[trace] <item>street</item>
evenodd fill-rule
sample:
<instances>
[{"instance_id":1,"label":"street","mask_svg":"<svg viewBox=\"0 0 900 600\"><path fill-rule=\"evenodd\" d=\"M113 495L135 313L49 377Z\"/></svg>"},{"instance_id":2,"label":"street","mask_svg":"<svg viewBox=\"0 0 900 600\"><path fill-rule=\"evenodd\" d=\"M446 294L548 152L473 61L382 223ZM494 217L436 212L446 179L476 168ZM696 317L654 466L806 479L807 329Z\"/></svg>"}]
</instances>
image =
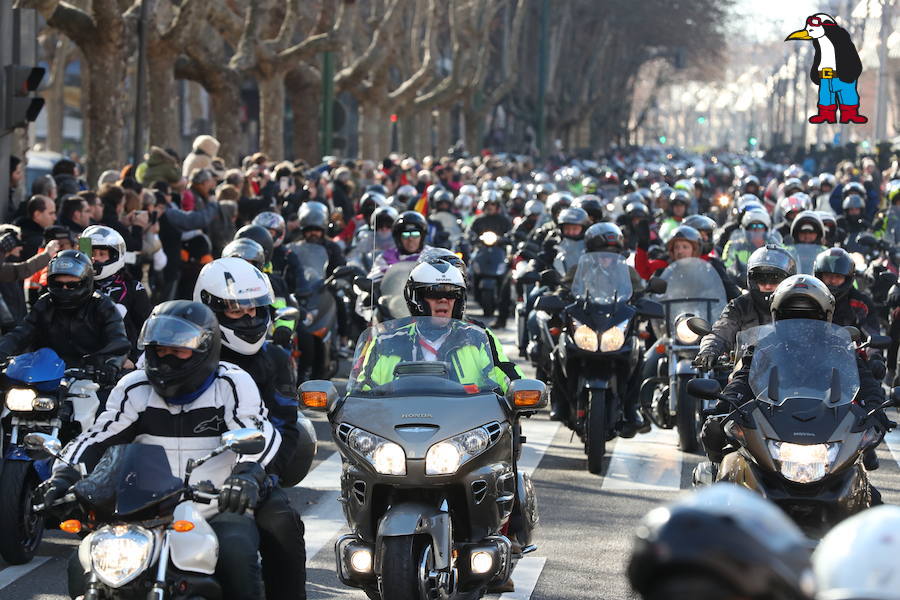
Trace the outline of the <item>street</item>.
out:
<instances>
[{"instance_id":1,"label":"street","mask_svg":"<svg viewBox=\"0 0 900 600\"><path fill-rule=\"evenodd\" d=\"M521 466L532 473L539 497L540 525L535 537L538 550L522 559L515 571L516 592L487 597L508 600L622 600L632 598L624 573L633 533L640 518L658 504L671 501L690 488L691 471L700 459L697 455L683 455L677 448L675 431L658 430L629 440L618 439L610 445L609 464L602 478L588 473L583 452L569 431L543 414L524 423L526 439ZM364 599L362 592L342 586L335 575L333 545L336 538L346 530L338 498L340 462L323 416L316 413L313 417L320 443L315 465L300 487L289 491L305 522L308 559L308 597L313 600L340 598ZM28 565L0 568L0 600L59 600L66 598L65 561L75 547L76 537L57 531L49 532L35 560ZM893 432L878 452L882 467L871 475L888 503L900 503L900 433ZM517 357L512 329L497 331L509 357ZM533 373L529 366L524 368L527 377Z\"/></svg>"}]
</instances>

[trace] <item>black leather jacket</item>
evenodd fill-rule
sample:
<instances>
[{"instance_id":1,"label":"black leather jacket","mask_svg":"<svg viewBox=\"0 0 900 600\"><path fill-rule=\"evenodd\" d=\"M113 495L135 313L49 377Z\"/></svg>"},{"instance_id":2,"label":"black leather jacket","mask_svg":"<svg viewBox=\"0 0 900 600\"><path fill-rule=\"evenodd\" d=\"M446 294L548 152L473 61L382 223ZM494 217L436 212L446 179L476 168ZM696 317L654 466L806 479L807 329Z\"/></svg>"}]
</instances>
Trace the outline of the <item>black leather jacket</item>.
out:
<instances>
[{"instance_id":1,"label":"black leather jacket","mask_svg":"<svg viewBox=\"0 0 900 600\"><path fill-rule=\"evenodd\" d=\"M757 326L766 324L771 322L771 313L762 311L756 306L750 293L744 293L729 302L719 318L713 326L713 331L702 339L700 353L711 353L717 357L733 349L738 332Z\"/></svg>"},{"instance_id":2,"label":"black leather jacket","mask_svg":"<svg viewBox=\"0 0 900 600\"><path fill-rule=\"evenodd\" d=\"M17 327L0 339L0 359L47 347L52 349L65 361L67 368L79 368L87 365L96 366L112 364L120 368L131 348L121 314L109 298L95 291L86 303L73 310L61 310L55 307L51 295L47 292L36 301L31 311Z\"/></svg>"}]
</instances>

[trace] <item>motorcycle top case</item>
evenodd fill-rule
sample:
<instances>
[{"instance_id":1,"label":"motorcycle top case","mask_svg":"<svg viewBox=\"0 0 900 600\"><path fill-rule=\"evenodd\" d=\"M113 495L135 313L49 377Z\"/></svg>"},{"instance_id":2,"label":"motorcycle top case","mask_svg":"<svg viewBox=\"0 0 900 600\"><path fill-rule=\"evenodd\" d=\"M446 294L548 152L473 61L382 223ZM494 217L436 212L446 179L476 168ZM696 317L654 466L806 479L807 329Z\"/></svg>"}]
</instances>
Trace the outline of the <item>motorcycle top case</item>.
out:
<instances>
[{"instance_id":1,"label":"motorcycle top case","mask_svg":"<svg viewBox=\"0 0 900 600\"><path fill-rule=\"evenodd\" d=\"M65 363L54 350L47 348L42 348L34 352L22 354L13 358L7 368L5 374L8 379L18 383L29 385L43 392L51 392L57 389L65 371Z\"/></svg>"}]
</instances>

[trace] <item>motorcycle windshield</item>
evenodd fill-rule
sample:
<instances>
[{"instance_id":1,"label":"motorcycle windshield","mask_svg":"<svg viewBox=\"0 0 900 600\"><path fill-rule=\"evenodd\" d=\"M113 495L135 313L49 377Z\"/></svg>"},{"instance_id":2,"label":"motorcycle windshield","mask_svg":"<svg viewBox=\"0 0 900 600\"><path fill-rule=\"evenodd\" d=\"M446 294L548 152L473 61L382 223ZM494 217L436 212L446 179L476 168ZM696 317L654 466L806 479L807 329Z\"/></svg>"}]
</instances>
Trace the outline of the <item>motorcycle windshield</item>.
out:
<instances>
[{"instance_id":1,"label":"motorcycle windshield","mask_svg":"<svg viewBox=\"0 0 900 600\"><path fill-rule=\"evenodd\" d=\"M388 321L366 329L359 338L348 382L348 393L357 396L378 396L439 395L462 396L493 391L501 383L494 372L493 356L485 330L475 325L454 319L439 317L408 317Z\"/></svg>"},{"instance_id":2,"label":"motorcycle windshield","mask_svg":"<svg viewBox=\"0 0 900 600\"><path fill-rule=\"evenodd\" d=\"M776 322L770 325L759 327L749 375L750 387L757 399L766 403L780 405L794 398L818 399L830 406L847 404L853 401L860 387L858 370L852 340L846 329L824 321L801 319L789 319Z\"/></svg>"},{"instance_id":3,"label":"motorcycle windshield","mask_svg":"<svg viewBox=\"0 0 900 600\"><path fill-rule=\"evenodd\" d=\"M604 252L591 252L581 256L578 261L572 286L572 293L576 298L589 300L601 304L610 304L619 301L628 301L633 293L629 267L626 263L624 257L619 254Z\"/></svg>"},{"instance_id":4,"label":"motorcycle windshield","mask_svg":"<svg viewBox=\"0 0 900 600\"><path fill-rule=\"evenodd\" d=\"M150 518L164 514L174 508L183 490L183 481L172 474L165 450L162 446L145 444L116 445L107 450L92 472L73 487L80 504L108 518Z\"/></svg>"},{"instance_id":5,"label":"motorcycle windshield","mask_svg":"<svg viewBox=\"0 0 900 600\"><path fill-rule=\"evenodd\" d=\"M385 273L382 279L380 289L382 296L399 296L402 300L404 288L411 272L418 265L417 261L400 261L390 266Z\"/></svg>"},{"instance_id":6,"label":"motorcycle windshield","mask_svg":"<svg viewBox=\"0 0 900 600\"><path fill-rule=\"evenodd\" d=\"M704 318L711 323L715 322L721 314L727 303L725 290L721 279L716 271L708 262L698 258L684 258L671 263L663 272L660 277L667 282L667 288L665 293L653 297L664 305L667 314L668 334L671 335L675 328L675 322L679 316L686 313Z\"/></svg>"},{"instance_id":7,"label":"motorcycle windshield","mask_svg":"<svg viewBox=\"0 0 900 600\"><path fill-rule=\"evenodd\" d=\"M328 255L324 246L314 243L301 242L293 246L293 251L298 257L303 273L303 281L298 292L301 295L312 293L317 288L319 283L325 278L325 274L328 263Z\"/></svg>"},{"instance_id":8,"label":"motorcycle windshield","mask_svg":"<svg viewBox=\"0 0 900 600\"><path fill-rule=\"evenodd\" d=\"M458 218L453 214L448 212L441 211L433 213L430 217L431 220L439 223L452 241L458 240L462 235L462 230L460 226Z\"/></svg>"},{"instance_id":9,"label":"motorcycle windshield","mask_svg":"<svg viewBox=\"0 0 900 600\"><path fill-rule=\"evenodd\" d=\"M576 268L581 257L585 252L585 244L584 240L578 240L564 239L557 247L557 255L554 261L554 268L563 275L567 274L572 268Z\"/></svg>"},{"instance_id":10,"label":"motorcycle windshield","mask_svg":"<svg viewBox=\"0 0 900 600\"><path fill-rule=\"evenodd\" d=\"M797 264L797 274L814 274L814 265L816 257L826 248L817 244L796 244L788 249L794 257Z\"/></svg>"}]
</instances>

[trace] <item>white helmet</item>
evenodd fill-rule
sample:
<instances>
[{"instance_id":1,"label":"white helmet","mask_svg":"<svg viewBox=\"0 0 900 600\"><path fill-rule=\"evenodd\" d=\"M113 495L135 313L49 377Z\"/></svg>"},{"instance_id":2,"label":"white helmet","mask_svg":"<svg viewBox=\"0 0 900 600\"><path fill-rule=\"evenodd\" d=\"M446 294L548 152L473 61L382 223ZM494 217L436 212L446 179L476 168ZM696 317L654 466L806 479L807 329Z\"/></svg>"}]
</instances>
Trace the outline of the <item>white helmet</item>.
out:
<instances>
[{"instance_id":1,"label":"white helmet","mask_svg":"<svg viewBox=\"0 0 900 600\"><path fill-rule=\"evenodd\" d=\"M466 296L466 281L461 271L450 263L440 259L435 259L418 265L411 271L404 289L404 296L411 315L416 316L430 316L430 308L424 299L430 294L440 294L444 297L451 297L456 300L451 316L456 319L462 319L465 310Z\"/></svg>"},{"instance_id":2,"label":"white helmet","mask_svg":"<svg viewBox=\"0 0 900 600\"><path fill-rule=\"evenodd\" d=\"M270 211L260 212L253 220L251 224L262 226L269 230L273 237L274 247L280 246L285 237L286 227L284 218L278 213Z\"/></svg>"},{"instance_id":3,"label":"white helmet","mask_svg":"<svg viewBox=\"0 0 900 600\"><path fill-rule=\"evenodd\" d=\"M897 566L897 557L900 552L900 506L881 505L867 510L845 520L832 529L821 541L813 555L813 567L818 589L817 599L826 600L852 600L864 598L868 600L900 600L900 570Z\"/></svg>"},{"instance_id":4,"label":"white helmet","mask_svg":"<svg viewBox=\"0 0 900 600\"><path fill-rule=\"evenodd\" d=\"M757 209L755 210L750 210L745 213L741 221L742 228L747 229L752 224L763 224L767 230L771 230L771 218L765 209L761 210Z\"/></svg>"},{"instance_id":5,"label":"white helmet","mask_svg":"<svg viewBox=\"0 0 900 600\"><path fill-rule=\"evenodd\" d=\"M467 195L471 197L475 197L479 195L479 191L476 185L470 184L465 184L460 187L458 194L463 195Z\"/></svg>"},{"instance_id":6,"label":"white helmet","mask_svg":"<svg viewBox=\"0 0 900 600\"><path fill-rule=\"evenodd\" d=\"M474 205L474 201L473 197L467 194L461 193L454 199L454 204L456 208L460 211L465 212L470 212Z\"/></svg>"},{"instance_id":7,"label":"white helmet","mask_svg":"<svg viewBox=\"0 0 900 600\"><path fill-rule=\"evenodd\" d=\"M92 249L100 248L109 250L109 259L103 263L94 262L95 280L104 280L116 274L125 266L126 246L124 238L114 229L101 225L93 225L84 229L79 238L90 238Z\"/></svg>"},{"instance_id":8,"label":"white helmet","mask_svg":"<svg viewBox=\"0 0 900 600\"><path fill-rule=\"evenodd\" d=\"M222 344L240 354L252 355L259 351L265 341L270 323L269 307L274 300L274 294L269 278L247 261L236 257L219 258L203 267L199 275L194 289L193 300L209 306L215 314L219 322ZM244 315L236 320L225 316L225 310L236 310L257 307L256 316Z\"/></svg>"}]
</instances>

